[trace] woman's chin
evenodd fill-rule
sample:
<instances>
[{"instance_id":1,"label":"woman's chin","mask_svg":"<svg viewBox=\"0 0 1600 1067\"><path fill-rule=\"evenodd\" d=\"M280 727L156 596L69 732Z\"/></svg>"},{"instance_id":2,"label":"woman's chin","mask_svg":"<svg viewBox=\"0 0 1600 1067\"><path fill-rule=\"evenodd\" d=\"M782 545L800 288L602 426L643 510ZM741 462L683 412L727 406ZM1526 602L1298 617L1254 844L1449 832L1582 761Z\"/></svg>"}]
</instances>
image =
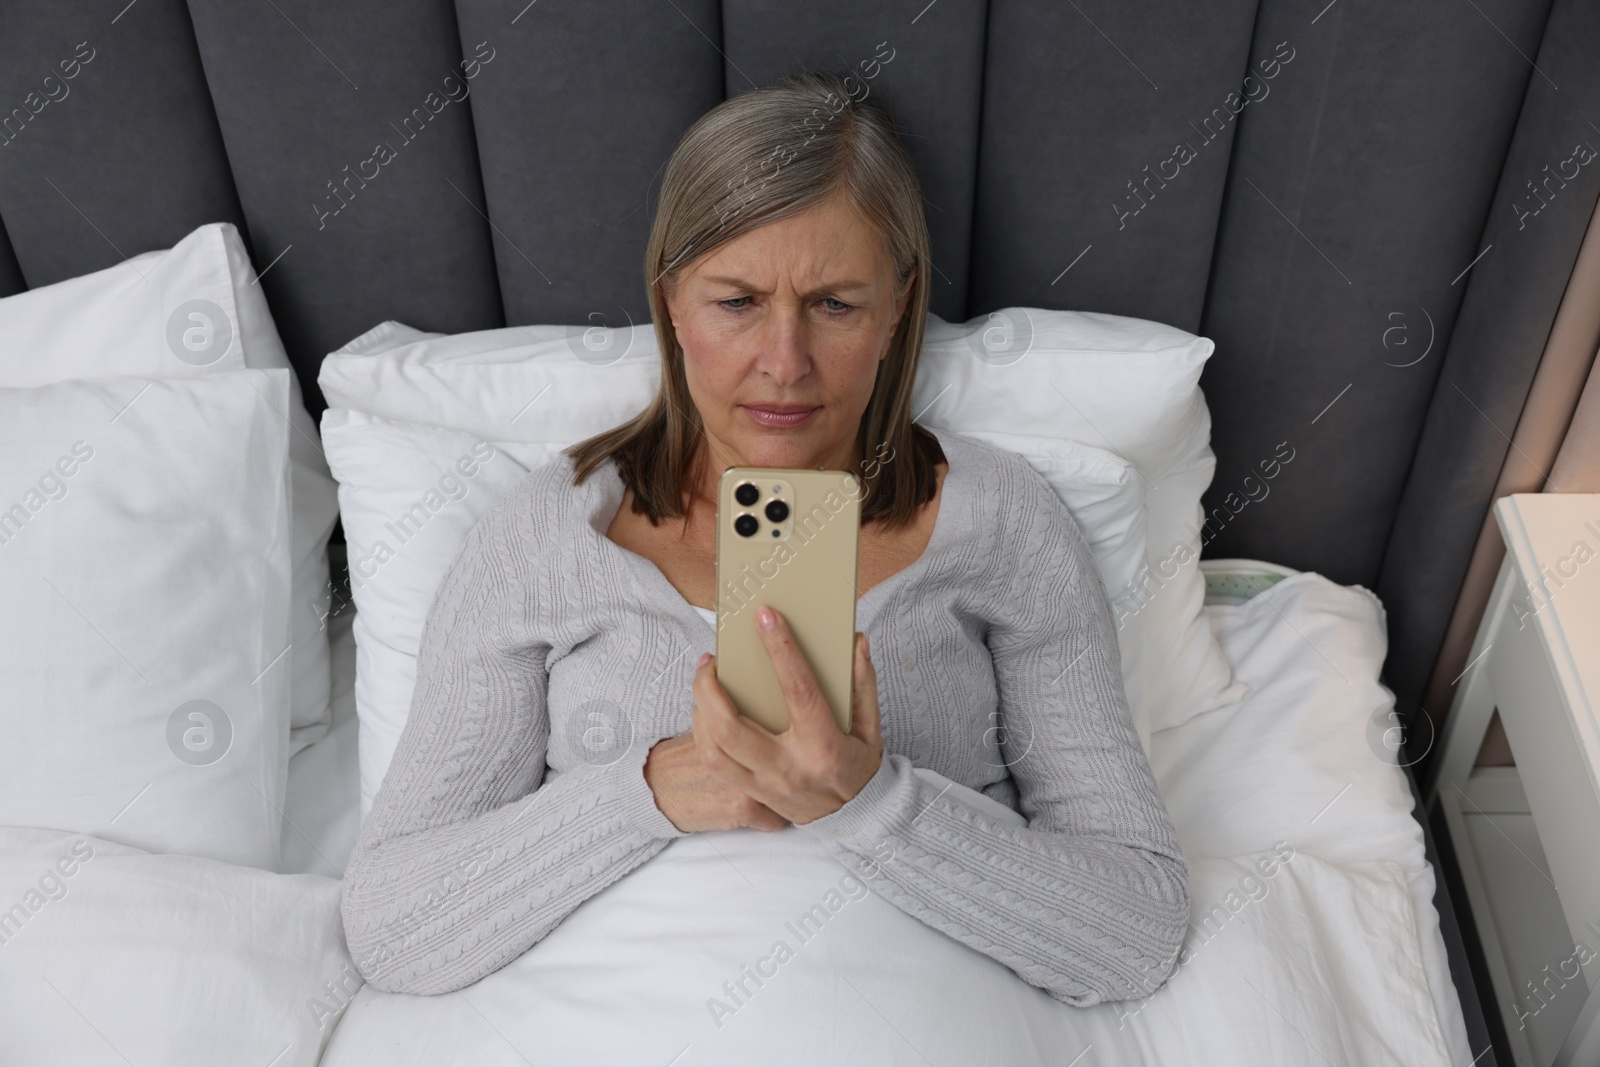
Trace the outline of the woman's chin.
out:
<instances>
[{"instance_id":1,"label":"woman's chin","mask_svg":"<svg viewBox=\"0 0 1600 1067\"><path fill-rule=\"evenodd\" d=\"M809 468L817 466L816 456L830 452L823 426L808 419L803 425L788 429L772 428L755 425L747 421L733 440L741 466L784 468Z\"/></svg>"}]
</instances>

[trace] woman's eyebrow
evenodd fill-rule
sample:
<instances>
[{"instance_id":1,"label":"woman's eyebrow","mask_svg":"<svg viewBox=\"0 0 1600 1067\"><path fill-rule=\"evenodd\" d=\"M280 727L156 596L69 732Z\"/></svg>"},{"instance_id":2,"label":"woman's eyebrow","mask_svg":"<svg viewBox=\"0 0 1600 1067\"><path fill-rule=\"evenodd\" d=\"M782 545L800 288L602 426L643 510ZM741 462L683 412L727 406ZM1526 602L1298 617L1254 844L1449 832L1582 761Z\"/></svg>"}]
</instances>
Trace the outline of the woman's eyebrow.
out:
<instances>
[{"instance_id":1,"label":"woman's eyebrow","mask_svg":"<svg viewBox=\"0 0 1600 1067\"><path fill-rule=\"evenodd\" d=\"M872 288L872 282L847 279L823 285L804 295L813 296L843 291L857 291ZM730 276L703 276L702 280L710 284L726 286L759 295L769 295L742 279Z\"/></svg>"}]
</instances>

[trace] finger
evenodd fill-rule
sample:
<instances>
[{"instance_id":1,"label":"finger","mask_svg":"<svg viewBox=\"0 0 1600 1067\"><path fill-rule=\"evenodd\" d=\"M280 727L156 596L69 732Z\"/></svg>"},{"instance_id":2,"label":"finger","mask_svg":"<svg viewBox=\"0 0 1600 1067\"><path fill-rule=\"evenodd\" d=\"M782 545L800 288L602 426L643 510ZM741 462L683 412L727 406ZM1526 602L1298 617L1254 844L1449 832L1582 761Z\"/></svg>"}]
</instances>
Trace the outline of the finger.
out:
<instances>
[{"instance_id":1,"label":"finger","mask_svg":"<svg viewBox=\"0 0 1600 1067\"><path fill-rule=\"evenodd\" d=\"M768 772L782 757L782 746L776 741L776 736L759 723L739 713L730 696L717 678L715 656L708 656L696 672L692 686L696 699L692 720L693 733L703 759L709 760L719 753L733 759L753 772Z\"/></svg>"},{"instance_id":2,"label":"finger","mask_svg":"<svg viewBox=\"0 0 1600 1067\"><path fill-rule=\"evenodd\" d=\"M721 726L730 718L738 718L738 713L725 689L716 678L714 656L702 661L693 678L692 689L695 699L691 714L691 733L702 764L709 770L715 763L720 747L717 737Z\"/></svg>"},{"instance_id":3,"label":"finger","mask_svg":"<svg viewBox=\"0 0 1600 1067\"><path fill-rule=\"evenodd\" d=\"M875 668L870 655L870 647L865 633L858 631L855 636L855 665L853 674L851 728L850 735L872 746L881 745L881 716L878 700Z\"/></svg>"},{"instance_id":4,"label":"finger","mask_svg":"<svg viewBox=\"0 0 1600 1067\"><path fill-rule=\"evenodd\" d=\"M775 609L763 608L772 612L773 624L770 628L761 626L761 610L756 614L757 630L770 657L790 712L791 728L798 737L813 737L830 729L836 733L837 725L812 668L783 615Z\"/></svg>"},{"instance_id":5,"label":"finger","mask_svg":"<svg viewBox=\"0 0 1600 1067\"><path fill-rule=\"evenodd\" d=\"M702 759L709 768L717 744L715 737L717 724L738 712L725 690L716 677L716 662L714 656L703 656L691 682L694 703L691 712L691 732Z\"/></svg>"},{"instance_id":6,"label":"finger","mask_svg":"<svg viewBox=\"0 0 1600 1067\"><path fill-rule=\"evenodd\" d=\"M771 798L754 771L740 763L719 747L712 745L711 754L706 760L707 767L711 774L728 785L737 789L768 807Z\"/></svg>"},{"instance_id":7,"label":"finger","mask_svg":"<svg viewBox=\"0 0 1600 1067\"><path fill-rule=\"evenodd\" d=\"M789 821L785 818L765 805L752 798L752 802L755 806L755 813L748 823L752 828L767 832L771 832L783 829L789 825Z\"/></svg>"}]
</instances>

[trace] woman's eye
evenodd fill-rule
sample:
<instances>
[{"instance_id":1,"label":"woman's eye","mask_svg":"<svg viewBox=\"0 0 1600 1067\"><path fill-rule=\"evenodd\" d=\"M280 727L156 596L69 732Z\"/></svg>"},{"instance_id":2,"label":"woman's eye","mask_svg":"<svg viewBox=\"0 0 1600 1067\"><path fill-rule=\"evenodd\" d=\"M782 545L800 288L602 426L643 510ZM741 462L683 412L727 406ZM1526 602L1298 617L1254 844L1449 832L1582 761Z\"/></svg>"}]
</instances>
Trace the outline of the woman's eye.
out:
<instances>
[{"instance_id":1,"label":"woman's eye","mask_svg":"<svg viewBox=\"0 0 1600 1067\"><path fill-rule=\"evenodd\" d=\"M825 311L832 315L841 315L853 309L854 306L832 297L823 299L823 306ZM719 305L730 311L743 311L750 305L741 302L752 300L748 295L735 298L730 298L719 301Z\"/></svg>"}]
</instances>

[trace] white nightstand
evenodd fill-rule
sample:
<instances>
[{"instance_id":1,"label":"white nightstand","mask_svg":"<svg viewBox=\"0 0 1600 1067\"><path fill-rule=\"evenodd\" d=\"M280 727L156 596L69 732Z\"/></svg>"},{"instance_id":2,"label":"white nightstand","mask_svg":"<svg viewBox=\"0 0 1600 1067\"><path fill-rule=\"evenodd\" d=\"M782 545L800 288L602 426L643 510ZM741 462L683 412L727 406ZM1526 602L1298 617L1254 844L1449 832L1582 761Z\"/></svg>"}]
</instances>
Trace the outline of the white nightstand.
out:
<instances>
[{"instance_id":1,"label":"white nightstand","mask_svg":"<svg viewBox=\"0 0 1600 1067\"><path fill-rule=\"evenodd\" d=\"M1445 816L1517 1067L1589 1067L1600 1062L1600 994L1590 994L1600 982L1600 636L1600 494L1517 494L1498 500L1493 511L1508 550L1452 705L1427 805ZM1494 709L1498 708L1517 766L1473 768Z\"/></svg>"}]
</instances>

